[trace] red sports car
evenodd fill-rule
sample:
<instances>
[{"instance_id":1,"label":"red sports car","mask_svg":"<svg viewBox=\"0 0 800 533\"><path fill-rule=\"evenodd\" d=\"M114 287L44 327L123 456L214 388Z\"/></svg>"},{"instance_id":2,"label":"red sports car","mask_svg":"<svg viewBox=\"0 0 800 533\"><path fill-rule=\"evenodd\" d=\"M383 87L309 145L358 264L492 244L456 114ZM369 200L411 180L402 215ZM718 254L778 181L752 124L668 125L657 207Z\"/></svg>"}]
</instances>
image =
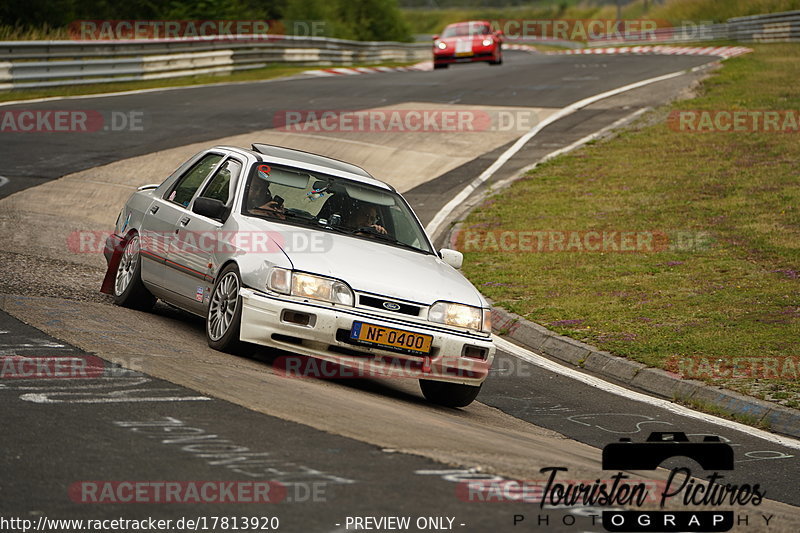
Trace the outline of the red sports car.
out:
<instances>
[{"instance_id":1,"label":"red sports car","mask_svg":"<svg viewBox=\"0 0 800 533\"><path fill-rule=\"evenodd\" d=\"M449 64L453 63L485 61L492 65L498 65L502 63L502 31L493 31L488 21L468 21L448 25L441 34L434 36L433 54L434 58L434 69L447 68Z\"/></svg>"}]
</instances>

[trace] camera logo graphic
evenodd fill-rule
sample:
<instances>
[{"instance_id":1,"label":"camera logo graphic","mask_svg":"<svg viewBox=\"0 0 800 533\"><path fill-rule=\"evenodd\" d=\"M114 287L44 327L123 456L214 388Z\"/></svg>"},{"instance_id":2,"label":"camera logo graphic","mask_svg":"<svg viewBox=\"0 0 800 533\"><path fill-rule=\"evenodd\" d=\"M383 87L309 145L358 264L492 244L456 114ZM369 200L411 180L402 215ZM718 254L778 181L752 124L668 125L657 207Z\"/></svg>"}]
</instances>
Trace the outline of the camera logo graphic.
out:
<instances>
[{"instance_id":1,"label":"camera logo graphic","mask_svg":"<svg viewBox=\"0 0 800 533\"><path fill-rule=\"evenodd\" d=\"M673 457L686 457L695 461L705 470L733 470L734 460L733 448L728 444L723 442L718 436L705 436L701 442L691 442L684 432L652 432L645 442L637 443L632 442L630 438L621 438L619 442L607 444L603 449L602 456L602 469L607 470L654 470L664 461Z\"/></svg>"}]
</instances>

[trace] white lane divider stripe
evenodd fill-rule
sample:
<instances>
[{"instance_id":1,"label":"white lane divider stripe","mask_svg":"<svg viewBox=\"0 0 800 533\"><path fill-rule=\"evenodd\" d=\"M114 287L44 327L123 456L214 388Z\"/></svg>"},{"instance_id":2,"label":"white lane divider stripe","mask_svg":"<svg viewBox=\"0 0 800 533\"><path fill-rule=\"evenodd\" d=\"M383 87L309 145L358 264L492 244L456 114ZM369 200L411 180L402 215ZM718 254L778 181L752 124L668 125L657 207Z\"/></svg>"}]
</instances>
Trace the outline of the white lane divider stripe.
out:
<instances>
[{"instance_id":1,"label":"white lane divider stripe","mask_svg":"<svg viewBox=\"0 0 800 533\"><path fill-rule=\"evenodd\" d=\"M543 120L521 137L479 176L463 189L435 215L425 228L428 235L435 239L436 233L452 211L462 204L477 188L489 179L512 157L520 150L536 135L547 126L597 101L650 84L680 76L697 68L679 71L630 84L586 98L569 105Z\"/></svg>"},{"instance_id":2,"label":"white lane divider stripe","mask_svg":"<svg viewBox=\"0 0 800 533\"><path fill-rule=\"evenodd\" d=\"M9 182L9 179L5 177L1 176L0 177L0 187L4 186L5 185Z\"/></svg>"},{"instance_id":3,"label":"white lane divider stripe","mask_svg":"<svg viewBox=\"0 0 800 533\"><path fill-rule=\"evenodd\" d=\"M603 391L664 409L677 415L695 419L718 425L728 430L733 429L770 442L787 447L800 450L800 441L791 438L778 435L733 421L695 411L689 408L664 399L657 398L625 388L590 375L575 371L497 336L493 335L493 340L498 348L522 360L555 373L583 383Z\"/></svg>"},{"instance_id":4,"label":"white lane divider stripe","mask_svg":"<svg viewBox=\"0 0 800 533\"><path fill-rule=\"evenodd\" d=\"M523 175L534 169L539 165L551 159L580 147L589 142L597 139L601 137L606 133L634 120L646 112L652 109L651 107L643 107L619 119L613 123L576 141L569 145L551 152L544 156L538 161L524 168L517 173ZM499 189L504 187L509 183L518 179L517 174L494 183L493 186Z\"/></svg>"}]
</instances>

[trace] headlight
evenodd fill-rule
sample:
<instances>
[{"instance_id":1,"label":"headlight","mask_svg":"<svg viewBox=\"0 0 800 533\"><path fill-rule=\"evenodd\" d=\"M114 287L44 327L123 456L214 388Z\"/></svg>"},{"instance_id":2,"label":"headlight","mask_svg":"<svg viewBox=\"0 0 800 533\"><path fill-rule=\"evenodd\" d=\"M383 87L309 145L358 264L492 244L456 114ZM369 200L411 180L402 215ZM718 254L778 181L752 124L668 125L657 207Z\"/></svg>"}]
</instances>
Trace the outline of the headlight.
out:
<instances>
[{"instance_id":1,"label":"headlight","mask_svg":"<svg viewBox=\"0 0 800 533\"><path fill-rule=\"evenodd\" d=\"M493 39L491 38L487 38L482 41L483 46L489 46L493 44Z\"/></svg>"},{"instance_id":2,"label":"headlight","mask_svg":"<svg viewBox=\"0 0 800 533\"><path fill-rule=\"evenodd\" d=\"M437 41L435 44L439 49L443 50L447 48L447 46L445 42L441 41Z\"/></svg>"},{"instance_id":3,"label":"headlight","mask_svg":"<svg viewBox=\"0 0 800 533\"><path fill-rule=\"evenodd\" d=\"M437 302L430 308L428 318L429 321L480 331L486 331L484 328L488 326L490 331L491 325L489 319L484 319L484 315L488 315L488 309L484 312L481 308L460 304L445 302Z\"/></svg>"},{"instance_id":4,"label":"headlight","mask_svg":"<svg viewBox=\"0 0 800 533\"><path fill-rule=\"evenodd\" d=\"M351 306L355 303L352 290L342 281L289 270L281 268L273 268L268 279L268 287L273 291L294 296L324 301Z\"/></svg>"}]
</instances>

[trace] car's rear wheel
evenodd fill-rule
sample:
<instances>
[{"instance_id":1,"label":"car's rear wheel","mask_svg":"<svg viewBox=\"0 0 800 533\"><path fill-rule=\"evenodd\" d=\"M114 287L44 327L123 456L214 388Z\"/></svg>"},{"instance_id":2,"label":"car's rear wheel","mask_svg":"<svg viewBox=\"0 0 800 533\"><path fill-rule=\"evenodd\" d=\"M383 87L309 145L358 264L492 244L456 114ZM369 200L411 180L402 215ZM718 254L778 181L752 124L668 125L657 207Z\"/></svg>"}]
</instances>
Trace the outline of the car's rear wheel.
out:
<instances>
[{"instance_id":1,"label":"car's rear wheel","mask_svg":"<svg viewBox=\"0 0 800 533\"><path fill-rule=\"evenodd\" d=\"M474 386L444 382L421 379L419 381L421 390L426 399L431 402L440 405L448 407L464 407L473 402L479 393L482 386Z\"/></svg>"},{"instance_id":2,"label":"car's rear wheel","mask_svg":"<svg viewBox=\"0 0 800 533\"><path fill-rule=\"evenodd\" d=\"M115 277L114 290L114 303L121 306L142 310L150 310L155 303L156 299L146 288L141 279L141 260L139 235L134 235L127 243L122 253Z\"/></svg>"},{"instance_id":3,"label":"car's rear wheel","mask_svg":"<svg viewBox=\"0 0 800 533\"><path fill-rule=\"evenodd\" d=\"M242 300L239 294L241 286L241 279L236 264L230 264L221 271L214 286L206 317L206 333L208 345L217 350L231 353L237 351L241 348L240 333L242 306Z\"/></svg>"}]
</instances>

